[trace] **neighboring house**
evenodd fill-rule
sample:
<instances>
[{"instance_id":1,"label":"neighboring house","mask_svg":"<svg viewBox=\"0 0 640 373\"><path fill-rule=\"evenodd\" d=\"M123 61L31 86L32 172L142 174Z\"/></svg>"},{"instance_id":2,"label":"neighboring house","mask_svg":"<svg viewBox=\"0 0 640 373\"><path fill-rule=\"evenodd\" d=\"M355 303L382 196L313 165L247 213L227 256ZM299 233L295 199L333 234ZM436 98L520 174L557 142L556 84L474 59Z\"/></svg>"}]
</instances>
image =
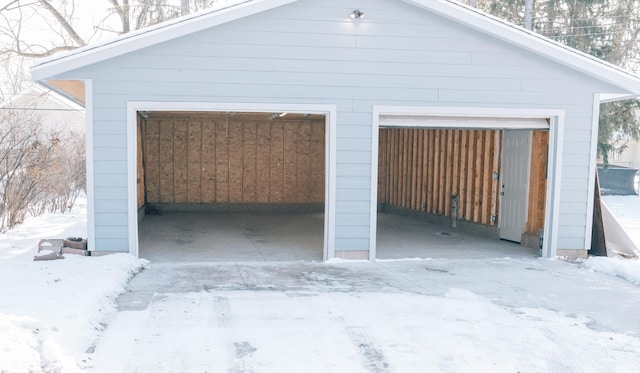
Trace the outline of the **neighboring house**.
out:
<instances>
[{"instance_id":1,"label":"neighboring house","mask_svg":"<svg viewBox=\"0 0 640 373\"><path fill-rule=\"evenodd\" d=\"M640 96L640 79L616 67L461 4L440 0L258 0L192 15L44 60L31 70L36 81L87 102L89 247L93 250L139 252L138 213L152 205L197 210L204 206L257 205L278 208L296 205L324 205L324 258L376 258L377 209L454 220L459 228L527 244L544 228L543 255L585 256L590 247L595 173L598 110L600 102Z\"/></svg>"},{"instance_id":2,"label":"neighboring house","mask_svg":"<svg viewBox=\"0 0 640 373\"><path fill-rule=\"evenodd\" d=\"M18 114L22 113L25 115L35 115L42 124L43 128L49 130L69 131L81 134L85 133L85 120L84 107L57 93L39 86L34 86L0 104L0 109L12 111Z\"/></svg>"},{"instance_id":3,"label":"neighboring house","mask_svg":"<svg viewBox=\"0 0 640 373\"><path fill-rule=\"evenodd\" d=\"M629 167L633 168L640 169L640 142L634 140L630 140L626 145L627 147L620 153L616 152L612 152L609 156L608 160L610 164L618 166Z\"/></svg>"},{"instance_id":4,"label":"neighboring house","mask_svg":"<svg viewBox=\"0 0 640 373\"><path fill-rule=\"evenodd\" d=\"M598 157L599 169L599 181L602 194L627 195L636 194L640 193L640 154L640 142L631 140L626 143L627 147L621 152L615 151L611 151L608 158L608 163L606 166L602 157Z\"/></svg>"}]
</instances>

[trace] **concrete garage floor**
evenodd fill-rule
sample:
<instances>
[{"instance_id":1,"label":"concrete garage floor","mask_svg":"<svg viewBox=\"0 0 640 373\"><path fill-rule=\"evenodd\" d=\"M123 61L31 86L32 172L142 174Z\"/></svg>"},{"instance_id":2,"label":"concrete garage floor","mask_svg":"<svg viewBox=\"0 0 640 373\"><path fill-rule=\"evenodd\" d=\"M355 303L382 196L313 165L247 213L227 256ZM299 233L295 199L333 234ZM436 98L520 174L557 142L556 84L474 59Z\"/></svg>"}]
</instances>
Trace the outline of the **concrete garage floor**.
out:
<instances>
[{"instance_id":1,"label":"concrete garage floor","mask_svg":"<svg viewBox=\"0 0 640 373\"><path fill-rule=\"evenodd\" d=\"M245 261L322 260L324 221L323 213L251 213L239 212L221 213L199 212L172 212L146 216L139 224L140 256L153 262Z\"/></svg>"},{"instance_id":2,"label":"concrete garage floor","mask_svg":"<svg viewBox=\"0 0 640 373\"><path fill-rule=\"evenodd\" d=\"M226 213L176 212L159 215L148 215L139 224L140 256L154 262L250 261L322 260L324 220L323 213L280 213L276 214L256 213ZM449 227L399 215L379 213L378 221L377 259L430 258L457 258L536 257L538 252L514 243L484 238L454 230Z\"/></svg>"}]
</instances>

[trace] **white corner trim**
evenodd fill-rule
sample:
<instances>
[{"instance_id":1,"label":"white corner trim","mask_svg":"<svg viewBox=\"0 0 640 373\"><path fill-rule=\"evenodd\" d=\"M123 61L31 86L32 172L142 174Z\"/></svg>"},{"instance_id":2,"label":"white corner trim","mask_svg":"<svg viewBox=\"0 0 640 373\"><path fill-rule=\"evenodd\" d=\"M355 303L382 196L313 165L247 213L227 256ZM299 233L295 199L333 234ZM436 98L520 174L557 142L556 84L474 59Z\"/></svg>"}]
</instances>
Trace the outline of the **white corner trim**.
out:
<instances>
[{"instance_id":1,"label":"white corner trim","mask_svg":"<svg viewBox=\"0 0 640 373\"><path fill-rule=\"evenodd\" d=\"M127 156L128 224L129 252L137 257L139 253L137 197L137 111L171 111L175 112L188 111L215 112L282 112L325 115L325 121L327 128L325 135L325 201L323 258L326 260L335 257L335 228L336 206L336 172L337 154L336 150L337 126L337 106L321 104L280 104L258 103L222 103L200 102L152 102L131 101L127 102Z\"/></svg>"},{"instance_id":2,"label":"white corner trim","mask_svg":"<svg viewBox=\"0 0 640 373\"><path fill-rule=\"evenodd\" d=\"M87 238L88 250L92 251L96 250L95 224L95 195L94 152L94 136L93 113L93 81L88 78L85 82L85 119L86 173L86 187L87 209Z\"/></svg>"},{"instance_id":3,"label":"white corner trim","mask_svg":"<svg viewBox=\"0 0 640 373\"><path fill-rule=\"evenodd\" d=\"M460 128L455 120L442 122L441 118L476 118L485 120L490 118L531 119L543 119L546 124L545 128L541 127L540 121L525 121L534 127L524 127L521 121L499 121L499 125L481 127L487 129L549 129L550 148L548 162L548 174L547 191L545 219L545 235L543 251L543 257L554 257L557 249L559 218L560 189L562 173L562 165L564 110L552 109L475 108L471 107L424 107L386 106L374 105L372 123L371 179L370 228L370 260L375 260L377 232L377 216L378 156L379 152L378 145L379 130L381 127L380 118L384 116L408 116L414 118L421 118L425 120L408 122L404 127L425 128ZM431 124L428 119L434 120ZM397 127L393 125L385 127Z\"/></svg>"},{"instance_id":4,"label":"white corner trim","mask_svg":"<svg viewBox=\"0 0 640 373\"><path fill-rule=\"evenodd\" d=\"M586 224L584 250L590 250L592 242L593 216L594 208L595 183L597 168L597 150L599 126L600 105L602 101L600 95L594 94L591 131L592 131L591 141L588 182L589 182L588 189L586 218L587 218Z\"/></svg>"}]
</instances>

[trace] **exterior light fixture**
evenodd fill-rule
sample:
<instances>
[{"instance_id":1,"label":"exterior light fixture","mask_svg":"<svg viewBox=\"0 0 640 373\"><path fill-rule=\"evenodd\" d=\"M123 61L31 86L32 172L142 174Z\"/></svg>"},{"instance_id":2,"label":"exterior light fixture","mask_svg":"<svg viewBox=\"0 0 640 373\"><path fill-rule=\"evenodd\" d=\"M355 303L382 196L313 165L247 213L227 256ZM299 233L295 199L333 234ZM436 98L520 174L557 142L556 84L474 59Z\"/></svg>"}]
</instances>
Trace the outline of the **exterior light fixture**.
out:
<instances>
[{"instance_id":1,"label":"exterior light fixture","mask_svg":"<svg viewBox=\"0 0 640 373\"><path fill-rule=\"evenodd\" d=\"M356 9L351 13L350 17L353 19L359 19L364 17L366 15L363 12L357 9Z\"/></svg>"}]
</instances>

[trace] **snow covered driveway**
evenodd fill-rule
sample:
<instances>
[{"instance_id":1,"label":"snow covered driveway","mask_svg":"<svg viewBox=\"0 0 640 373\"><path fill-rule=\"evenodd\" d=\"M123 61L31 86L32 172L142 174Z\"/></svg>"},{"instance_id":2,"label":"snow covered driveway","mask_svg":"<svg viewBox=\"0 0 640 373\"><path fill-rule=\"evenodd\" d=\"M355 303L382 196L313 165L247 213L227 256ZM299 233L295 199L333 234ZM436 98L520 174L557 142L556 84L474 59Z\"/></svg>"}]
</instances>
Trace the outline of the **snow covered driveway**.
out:
<instances>
[{"instance_id":1,"label":"snow covered driveway","mask_svg":"<svg viewBox=\"0 0 640 373\"><path fill-rule=\"evenodd\" d=\"M104 333L90 358L95 372L158 372L173 371L206 372L420 372L428 371L556 372L638 372L640 361L640 287L618 278L591 271L578 265L548 259L452 259L369 263L332 264L292 262L204 264L159 264L145 270L130 282L129 291L120 298L120 311Z\"/></svg>"}]
</instances>

